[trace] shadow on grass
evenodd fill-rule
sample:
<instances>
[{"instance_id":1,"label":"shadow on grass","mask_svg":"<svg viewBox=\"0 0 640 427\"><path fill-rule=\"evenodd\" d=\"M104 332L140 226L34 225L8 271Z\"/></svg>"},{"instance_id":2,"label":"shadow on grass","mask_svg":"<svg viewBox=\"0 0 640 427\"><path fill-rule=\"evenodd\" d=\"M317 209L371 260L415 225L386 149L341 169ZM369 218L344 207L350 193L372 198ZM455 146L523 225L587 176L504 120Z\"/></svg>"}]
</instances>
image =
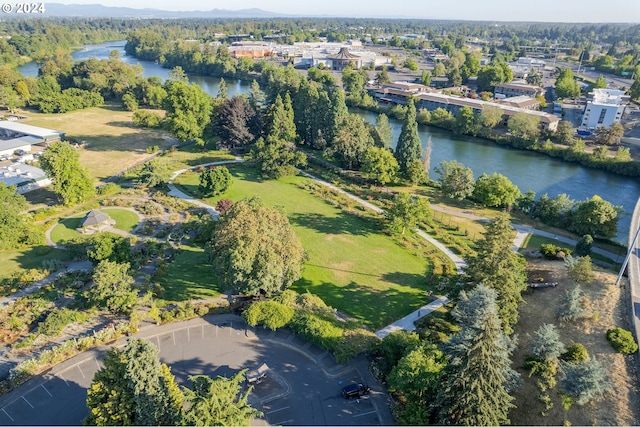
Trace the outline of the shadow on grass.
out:
<instances>
[{"instance_id":1,"label":"shadow on grass","mask_svg":"<svg viewBox=\"0 0 640 427\"><path fill-rule=\"evenodd\" d=\"M367 224L350 214L339 211L336 216L330 216L314 213L295 213L288 216L291 224L317 231L324 234L351 235L366 236L372 233L372 229Z\"/></svg>"},{"instance_id":2,"label":"shadow on grass","mask_svg":"<svg viewBox=\"0 0 640 427\"><path fill-rule=\"evenodd\" d=\"M216 297L220 295L220 289L217 284L217 279L208 260L208 256L202 248L194 246L183 246L182 250L170 264L168 264L165 271L156 275L153 279L160 284L164 289L161 298L172 301L182 301L191 299L208 298Z\"/></svg>"},{"instance_id":3,"label":"shadow on grass","mask_svg":"<svg viewBox=\"0 0 640 427\"><path fill-rule=\"evenodd\" d=\"M383 274L381 278L385 281L401 285L414 284L418 284L426 287L428 282L427 279L427 275L431 273L432 269L432 265L429 265L428 271L423 274L406 273L398 271L399 272L392 272Z\"/></svg>"},{"instance_id":4,"label":"shadow on grass","mask_svg":"<svg viewBox=\"0 0 640 427\"><path fill-rule=\"evenodd\" d=\"M70 138L79 141L87 141L88 145L84 149L88 151L100 152L107 151L117 151L130 152L138 154L146 154L146 149L151 146L158 145L162 148L167 148L170 144L162 138L162 134L156 131L147 129L137 129L135 134L116 135L110 134L101 135L91 134L76 134L70 135ZM112 122L115 123L126 123L124 122Z\"/></svg>"},{"instance_id":5,"label":"shadow on grass","mask_svg":"<svg viewBox=\"0 0 640 427\"><path fill-rule=\"evenodd\" d=\"M426 295L426 288L418 283L404 283L405 287L409 285L412 289L403 290L398 288L390 287L384 290L378 290L368 287L361 286L353 281L344 286L339 286L331 282L312 283L304 278L294 284L292 288L301 293L308 291L318 296L328 305L355 318L374 330L379 329L405 316L429 301Z\"/></svg>"},{"instance_id":6,"label":"shadow on grass","mask_svg":"<svg viewBox=\"0 0 640 427\"><path fill-rule=\"evenodd\" d=\"M2 270L0 273L0 279L7 276L4 274L10 271L9 263L12 262L19 268L23 269L42 268L42 262L46 260L51 260L56 259L64 262L69 261L69 256L68 251L58 249L48 246L43 245L17 251L4 251L0 252L0 262L3 266Z\"/></svg>"},{"instance_id":7,"label":"shadow on grass","mask_svg":"<svg viewBox=\"0 0 640 427\"><path fill-rule=\"evenodd\" d=\"M125 121L109 121L111 122L107 122L106 125L117 127L135 128L133 122Z\"/></svg>"}]
</instances>

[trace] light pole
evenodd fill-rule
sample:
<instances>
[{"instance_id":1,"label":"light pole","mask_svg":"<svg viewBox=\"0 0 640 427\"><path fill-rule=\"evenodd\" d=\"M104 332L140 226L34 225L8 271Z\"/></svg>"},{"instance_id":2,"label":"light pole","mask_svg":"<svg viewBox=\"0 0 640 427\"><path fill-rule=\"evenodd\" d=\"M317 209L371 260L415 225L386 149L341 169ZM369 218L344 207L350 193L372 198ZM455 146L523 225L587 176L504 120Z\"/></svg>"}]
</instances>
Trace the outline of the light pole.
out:
<instances>
[{"instance_id":1,"label":"light pole","mask_svg":"<svg viewBox=\"0 0 640 427\"><path fill-rule=\"evenodd\" d=\"M616 280L615 285L618 286L624 272L627 266L632 253L633 253L635 245L640 234L640 226L639 226L633 239L628 249L628 251L620 271Z\"/></svg>"}]
</instances>

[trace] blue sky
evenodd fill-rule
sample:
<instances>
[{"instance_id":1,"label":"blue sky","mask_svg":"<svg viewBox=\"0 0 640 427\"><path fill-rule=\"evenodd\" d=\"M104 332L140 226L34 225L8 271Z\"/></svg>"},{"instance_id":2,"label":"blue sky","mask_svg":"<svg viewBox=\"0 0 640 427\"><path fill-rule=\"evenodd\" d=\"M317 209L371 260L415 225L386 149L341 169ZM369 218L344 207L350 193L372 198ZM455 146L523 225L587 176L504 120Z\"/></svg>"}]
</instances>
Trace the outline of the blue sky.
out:
<instances>
[{"instance_id":1,"label":"blue sky","mask_svg":"<svg viewBox=\"0 0 640 427\"><path fill-rule=\"evenodd\" d=\"M405 17L447 19L515 21L589 22L629 22L640 23L640 0L545 0L403 0L396 2L389 0L237 0L230 1L202 0L182 0L178 1L154 0L106 0L102 2L95 0L61 0L67 4L102 4L106 6L122 6L140 8L153 8L167 10L210 10L214 8L232 10L254 8L287 14L306 15L320 15L354 17Z\"/></svg>"}]
</instances>

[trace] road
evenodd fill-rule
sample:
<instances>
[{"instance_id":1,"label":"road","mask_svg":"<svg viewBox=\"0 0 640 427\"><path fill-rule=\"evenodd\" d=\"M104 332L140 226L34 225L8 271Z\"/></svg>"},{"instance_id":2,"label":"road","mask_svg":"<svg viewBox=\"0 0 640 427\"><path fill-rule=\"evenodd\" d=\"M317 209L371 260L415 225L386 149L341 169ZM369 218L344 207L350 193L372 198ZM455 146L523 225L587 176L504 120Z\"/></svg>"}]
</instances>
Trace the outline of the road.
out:
<instances>
[{"instance_id":1,"label":"road","mask_svg":"<svg viewBox=\"0 0 640 427\"><path fill-rule=\"evenodd\" d=\"M612 89L618 89L627 90L633 83L632 79L623 78L619 76L595 70L591 70L583 66L571 62L561 61L556 61L555 63L556 67L564 68L568 67L576 74L584 77L590 80L595 81L601 74L607 80L607 88ZM554 62L550 61L548 62L551 64ZM580 66L580 72L577 71Z\"/></svg>"}]
</instances>

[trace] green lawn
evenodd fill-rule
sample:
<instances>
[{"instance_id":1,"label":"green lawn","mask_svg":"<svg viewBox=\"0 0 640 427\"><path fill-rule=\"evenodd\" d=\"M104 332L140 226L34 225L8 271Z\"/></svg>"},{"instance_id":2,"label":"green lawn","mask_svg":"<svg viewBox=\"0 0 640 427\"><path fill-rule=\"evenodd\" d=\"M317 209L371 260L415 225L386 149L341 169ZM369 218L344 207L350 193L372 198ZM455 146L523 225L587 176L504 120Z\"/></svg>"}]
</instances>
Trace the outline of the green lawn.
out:
<instances>
[{"instance_id":1,"label":"green lawn","mask_svg":"<svg viewBox=\"0 0 640 427\"><path fill-rule=\"evenodd\" d=\"M45 246L41 246L27 249L7 251L0 251L0 264L3 268L0 268L0 280L7 278L17 271L42 267L42 261L52 259L58 259L66 261L66 251Z\"/></svg>"},{"instance_id":2,"label":"green lawn","mask_svg":"<svg viewBox=\"0 0 640 427\"><path fill-rule=\"evenodd\" d=\"M523 246L519 251L528 250L538 250L542 244L546 244L550 243L562 247L566 247L572 250L575 250L575 246L571 245L552 239L536 235L530 234L525 241ZM592 259L599 260L611 264L620 265L624 259L625 253L621 251L619 257L618 262L602 255L597 254L592 252L590 256Z\"/></svg>"},{"instance_id":3,"label":"green lawn","mask_svg":"<svg viewBox=\"0 0 640 427\"><path fill-rule=\"evenodd\" d=\"M175 260L168 264L166 270L153 279L165 289L161 297L166 300L175 301L181 301L191 299L210 298L219 296L220 294L217 287L216 280L206 254L202 248L193 246L182 246L182 252L176 256Z\"/></svg>"},{"instance_id":4,"label":"green lawn","mask_svg":"<svg viewBox=\"0 0 640 427\"><path fill-rule=\"evenodd\" d=\"M269 206L278 206L284 209L309 256L304 268L303 277L292 287L299 292L309 291L319 296L328 304L361 320L371 327L376 329L401 318L424 303L426 299L425 273L433 267L426 260L415 256L399 246L389 237L372 230L364 221L329 205L311 194L297 187L296 183L307 181L303 176L287 177L277 181L272 180L262 181L250 167L245 165L236 165L228 167L235 178L229 191L216 199L205 199L207 203L214 205L219 198L229 198L235 201L257 195ZM176 182L183 190L197 195L198 174L193 171L179 176Z\"/></svg>"},{"instance_id":5,"label":"green lawn","mask_svg":"<svg viewBox=\"0 0 640 427\"><path fill-rule=\"evenodd\" d=\"M54 227L51 233L51 238L55 243L62 241L69 240L80 237L88 237L77 232L76 229L80 227L82 218L85 216L86 212L77 216L66 218L61 220L58 225ZM115 228L129 232L139 223L139 218L137 214L128 210L116 208L104 208L103 211L116 221Z\"/></svg>"},{"instance_id":6,"label":"green lawn","mask_svg":"<svg viewBox=\"0 0 640 427\"><path fill-rule=\"evenodd\" d=\"M140 221L139 217L136 213L129 210L114 208L101 208L100 210L108 214L112 219L116 221L115 228L119 229L124 231L131 232Z\"/></svg>"}]
</instances>

